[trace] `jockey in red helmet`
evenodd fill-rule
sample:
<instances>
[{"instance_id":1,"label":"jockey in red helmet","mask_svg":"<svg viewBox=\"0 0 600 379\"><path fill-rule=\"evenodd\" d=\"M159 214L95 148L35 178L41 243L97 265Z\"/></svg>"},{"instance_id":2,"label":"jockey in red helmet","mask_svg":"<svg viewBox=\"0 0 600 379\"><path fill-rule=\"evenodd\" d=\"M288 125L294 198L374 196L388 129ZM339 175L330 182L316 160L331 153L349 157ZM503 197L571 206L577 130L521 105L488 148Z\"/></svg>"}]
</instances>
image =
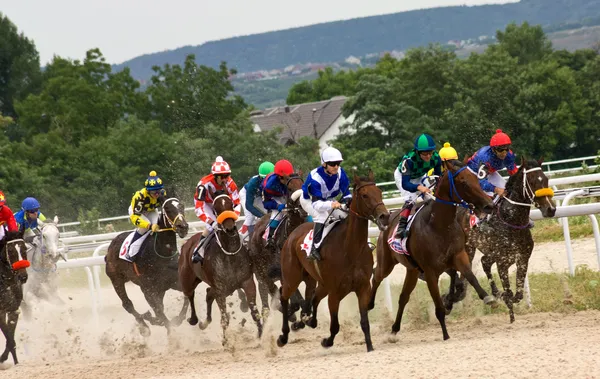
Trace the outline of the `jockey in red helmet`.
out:
<instances>
[{"instance_id":1,"label":"jockey in red helmet","mask_svg":"<svg viewBox=\"0 0 600 379\"><path fill-rule=\"evenodd\" d=\"M286 183L290 175L294 173L294 169L291 163L287 160L278 160L275 165L273 173L270 174L262 181L261 188L263 196L263 205L265 209L271 213L270 217L269 230L267 245L269 247L274 247L273 235L283 216L282 212L286 205L286 197L288 193Z\"/></svg>"},{"instance_id":2,"label":"jockey in red helmet","mask_svg":"<svg viewBox=\"0 0 600 379\"><path fill-rule=\"evenodd\" d=\"M6 199L4 193L0 190L0 240L4 238L5 231L18 231L18 226L12 211L6 204Z\"/></svg>"}]
</instances>

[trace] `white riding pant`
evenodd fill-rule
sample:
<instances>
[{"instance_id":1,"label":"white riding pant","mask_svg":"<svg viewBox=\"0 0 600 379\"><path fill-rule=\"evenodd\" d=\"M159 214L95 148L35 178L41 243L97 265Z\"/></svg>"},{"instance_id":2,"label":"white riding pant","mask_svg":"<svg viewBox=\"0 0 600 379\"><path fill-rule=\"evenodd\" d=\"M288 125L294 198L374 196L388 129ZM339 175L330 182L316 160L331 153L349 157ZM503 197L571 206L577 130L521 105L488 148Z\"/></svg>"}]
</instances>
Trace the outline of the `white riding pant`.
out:
<instances>
[{"instance_id":1,"label":"white riding pant","mask_svg":"<svg viewBox=\"0 0 600 379\"><path fill-rule=\"evenodd\" d=\"M504 189L506 185L506 182L504 178L496 171L494 173L488 174L487 179L488 182L496 187ZM490 196L494 196L494 192L485 192Z\"/></svg>"},{"instance_id":2,"label":"white riding pant","mask_svg":"<svg viewBox=\"0 0 600 379\"><path fill-rule=\"evenodd\" d=\"M310 199L305 199L302 195L300 198L300 203L303 209L313 218L313 222L318 223L325 223L328 217L342 219L347 217L347 213L342 211L338 209L332 210L331 205L332 201L317 201L313 203Z\"/></svg>"},{"instance_id":3,"label":"white riding pant","mask_svg":"<svg viewBox=\"0 0 600 379\"><path fill-rule=\"evenodd\" d=\"M4 238L6 230L5 229L5 225L0 225L0 240L2 240Z\"/></svg>"},{"instance_id":4,"label":"white riding pant","mask_svg":"<svg viewBox=\"0 0 600 379\"><path fill-rule=\"evenodd\" d=\"M405 190L402 186L402 175L397 168L394 173L395 182L397 186L400 191L401 196L403 197L405 202L409 201L414 203L417 199L421 192L412 192ZM428 177L426 174L421 177L410 180L410 183L417 185L427 185L427 183L423 183L423 180Z\"/></svg>"},{"instance_id":5,"label":"white riding pant","mask_svg":"<svg viewBox=\"0 0 600 379\"><path fill-rule=\"evenodd\" d=\"M141 216L142 219L150 223L151 224L157 224L158 222L159 217L159 213L157 209L154 210L149 212L143 212ZM141 227L137 227L136 230L138 233L142 235L146 233L146 232L150 229ZM133 213L133 208L130 206L128 210L130 217Z\"/></svg>"},{"instance_id":6,"label":"white riding pant","mask_svg":"<svg viewBox=\"0 0 600 379\"><path fill-rule=\"evenodd\" d=\"M249 226L254 225L257 221L257 217L249 211L247 210L245 205L246 203L247 192L245 188L241 188L243 189L239 192L240 200L244 213L244 217L245 217L243 225ZM253 203L253 205L262 212L266 214L268 213L264 207L262 201L261 197L255 197Z\"/></svg>"}]
</instances>

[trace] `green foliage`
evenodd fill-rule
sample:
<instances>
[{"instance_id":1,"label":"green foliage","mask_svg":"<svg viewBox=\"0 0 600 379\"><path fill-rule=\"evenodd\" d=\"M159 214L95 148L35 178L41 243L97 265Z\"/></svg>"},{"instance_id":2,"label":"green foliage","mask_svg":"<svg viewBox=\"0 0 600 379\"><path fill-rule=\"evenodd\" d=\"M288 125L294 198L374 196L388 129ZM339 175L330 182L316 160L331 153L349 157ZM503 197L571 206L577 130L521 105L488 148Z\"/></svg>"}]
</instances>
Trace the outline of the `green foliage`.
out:
<instances>
[{"instance_id":1,"label":"green foliage","mask_svg":"<svg viewBox=\"0 0 600 379\"><path fill-rule=\"evenodd\" d=\"M76 220L80 222L79 228L79 232L85 235L97 234L99 230L98 221L100 213L97 208L93 208L88 211L84 211L81 207L78 211L78 216Z\"/></svg>"}]
</instances>

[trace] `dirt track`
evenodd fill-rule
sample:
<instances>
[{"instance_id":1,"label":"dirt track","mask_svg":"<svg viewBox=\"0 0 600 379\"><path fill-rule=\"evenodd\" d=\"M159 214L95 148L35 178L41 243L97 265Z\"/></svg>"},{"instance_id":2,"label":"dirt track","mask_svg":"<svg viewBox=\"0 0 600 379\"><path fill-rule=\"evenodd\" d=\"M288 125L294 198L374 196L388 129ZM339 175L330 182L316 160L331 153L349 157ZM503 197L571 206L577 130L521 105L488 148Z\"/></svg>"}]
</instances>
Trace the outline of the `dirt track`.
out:
<instances>
[{"instance_id":1,"label":"dirt track","mask_svg":"<svg viewBox=\"0 0 600 379\"><path fill-rule=\"evenodd\" d=\"M451 340L442 341L439 325L435 321L423 327L404 325L399 337L394 344L388 333L391 321L372 323L372 333L376 351L367 355L354 306L342 306L342 329L333 348L326 350L320 346L320 339L329 335L326 302L319 307L320 325L316 330L304 330L290 335L290 343L281 350L273 343L279 334L281 319L279 313L270 318L262 341L255 338L256 329L247 314L234 314L229 335L231 345L228 350L222 349L218 310L213 311L214 321L205 332L185 324L174 330L172 338L167 339L165 329L152 326L152 335L147 339L142 338L135 327L132 317L125 313L111 287L103 291L103 307L97 326L90 316L88 293L82 289L62 289L61 293L68 306L40 303L35 306L36 315L33 320L21 320L18 329L18 351L21 364L14 368L11 364L0 374L1 378L92 378L101 377L124 378L190 378L205 377L236 378L315 377L428 377L600 377L600 312L590 311L571 314L540 314L520 315L512 326L505 315L488 316L447 324ZM532 271L564 270L566 266L563 242L537 245L532 261ZM585 263L597 268L593 239L575 241L575 259L577 264ZM168 293L168 314L175 315L181 303L176 293ZM137 288L127 287L138 310L147 309ZM393 281L398 281L402 269L395 269ZM200 300L199 311L203 314L206 305ZM249 320L243 328L239 322L245 317Z\"/></svg>"}]
</instances>

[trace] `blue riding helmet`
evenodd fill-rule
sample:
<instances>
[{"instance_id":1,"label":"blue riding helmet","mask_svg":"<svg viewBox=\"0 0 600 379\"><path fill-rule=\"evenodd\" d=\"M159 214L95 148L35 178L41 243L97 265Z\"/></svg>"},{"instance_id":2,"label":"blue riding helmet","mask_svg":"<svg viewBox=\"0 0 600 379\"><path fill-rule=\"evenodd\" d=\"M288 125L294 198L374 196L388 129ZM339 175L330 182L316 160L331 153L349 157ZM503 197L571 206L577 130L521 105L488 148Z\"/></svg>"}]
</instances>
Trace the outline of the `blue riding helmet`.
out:
<instances>
[{"instance_id":1,"label":"blue riding helmet","mask_svg":"<svg viewBox=\"0 0 600 379\"><path fill-rule=\"evenodd\" d=\"M36 210L40 208L40 204L39 203L35 198L31 197L28 197L23 200L22 205L22 209L26 211L31 211Z\"/></svg>"},{"instance_id":2,"label":"blue riding helmet","mask_svg":"<svg viewBox=\"0 0 600 379\"><path fill-rule=\"evenodd\" d=\"M145 182L145 187L147 191L158 190L163 189L163 182L161 178L157 175L156 171L151 171L148 177Z\"/></svg>"},{"instance_id":3,"label":"blue riding helmet","mask_svg":"<svg viewBox=\"0 0 600 379\"><path fill-rule=\"evenodd\" d=\"M432 137L430 135L426 134L421 134L415 141L414 145L414 149L419 152L424 151L430 151L435 150L436 146L434 141Z\"/></svg>"}]
</instances>

